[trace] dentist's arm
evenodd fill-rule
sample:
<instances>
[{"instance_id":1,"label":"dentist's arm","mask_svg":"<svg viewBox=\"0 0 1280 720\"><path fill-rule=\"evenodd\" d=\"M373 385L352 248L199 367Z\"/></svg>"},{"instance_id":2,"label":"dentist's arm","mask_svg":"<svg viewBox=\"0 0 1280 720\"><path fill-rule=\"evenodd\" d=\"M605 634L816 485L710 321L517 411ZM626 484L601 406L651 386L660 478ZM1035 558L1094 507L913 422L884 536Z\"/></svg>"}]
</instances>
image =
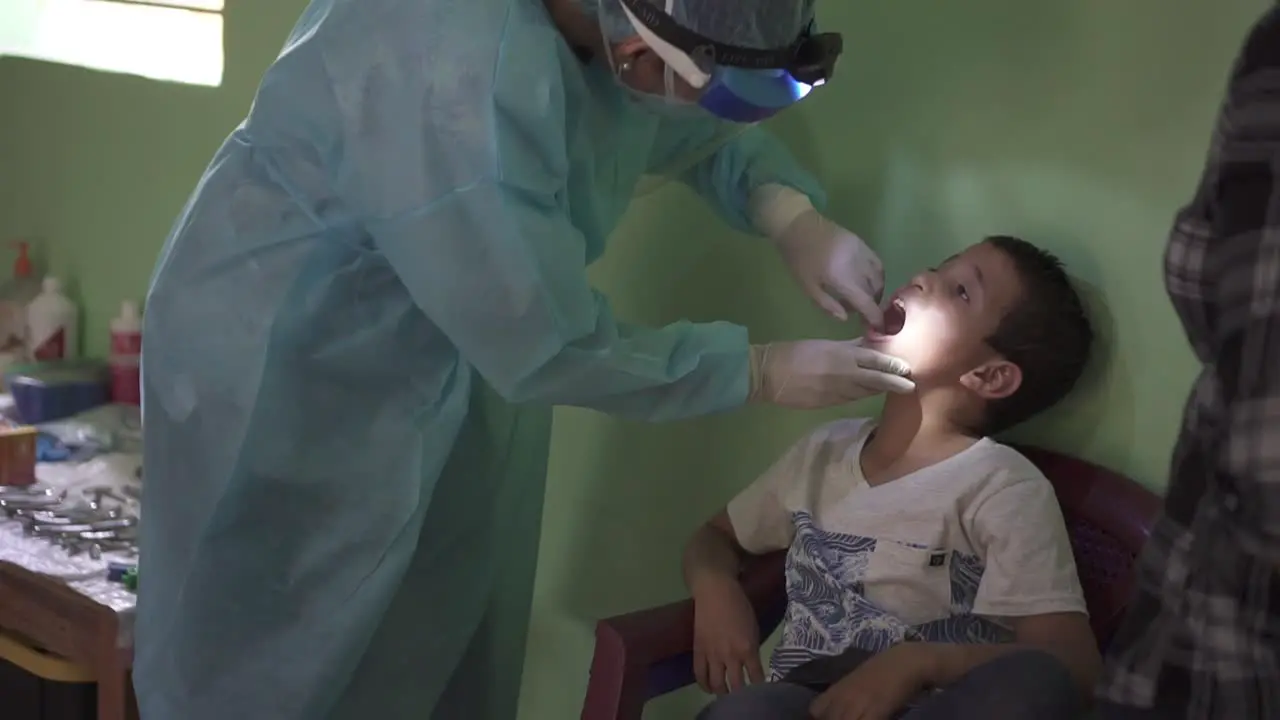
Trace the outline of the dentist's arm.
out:
<instances>
[{"instance_id":1,"label":"dentist's arm","mask_svg":"<svg viewBox=\"0 0 1280 720\"><path fill-rule=\"evenodd\" d=\"M460 357L509 401L575 405L639 419L666 420L712 413L740 406L754 395L779 404L831 404L910 383L878 371L888 363L905 374L905 369L851 343L816 342L807 352L767 352L751 348L745 328L734 324L677 322L662 328L639 327L616 321L605 298L590 286L586 270L586 240L567 215L568 150L564 145L565 112L550 93L550 102L531 102L521 95L541 78L521 76L522 67L507 68L502 93L490 94L472 86L432 85L434 103L422 104L422 88L409 87L420 75L382 64L343 82L363 88L358 103L336 105L345 123L330 171L343 207L358 217L370 239L369 250L384 257L414 302L459 351ZM458 116L472 123L491 123L483 144L466 144L475 134L458 130ZM513 35L512 44L534 40ZM863 362L876 362L877 370L864 369Z\"/></svg>"},{"instance_id":2,"label":"dentist's arm","mask_svg":"<svg viewBox=\"0 0 1280 720\"><path fill-rule=\"evenodd\" d=\"M655 172L678 167L680 179L708 202L729 225L743 231L752 231L772 239L806 294L827 313L839 319L847 319L850 309L875 327L881 324L882 317L878 302L883 290L883 269L877 256L857 235L833 223L817 210L827 200L818 182L802 168L784 145L762 127L754 126L730 133L731 126L715 121L670 120L660 130L651 162ZM691 164L683 168L679 163L690 157Z\"/></svg>"},{"instance_id":3,"label":"dentist's arm","mask_svg":"<svg viewBox=\"0 0 1280 720\"><path fill-rule=\"evenodd\" d=\"M376 242L416 302L477 370L505 398L513 402L534 401L581 406L640 419L667 420L721 411L742 405L750 392L750 352L746 328L732 324L678 322L656 330L615 321L606 298L589 286L584 255L585 241L556 204L554 197L492 181L461 189L434 203L430 211L378 222L370 229Z\"/></svg>"},{"instance_id":4,"label":"dentist's arm","mask_svg":"<svg viewBox=\"0 0 1280 720\"><path fill-rule=\"evenodd\" d=\"M420 307L503 397L514 402L533 401L582 406L638 419L665 420L710 413L739 406L749 398L795 408L814 408L851 402L882 391L909 392L913 387L905 363L850 341L811 340L750 347L745 328L728 323L675 323L655 330L616 322L604 297L588 285L582 239L549 199L491 182L463 189L434 204L430 212L376 222L370 228L377 244Z\"/></svg>"}]
</instances>

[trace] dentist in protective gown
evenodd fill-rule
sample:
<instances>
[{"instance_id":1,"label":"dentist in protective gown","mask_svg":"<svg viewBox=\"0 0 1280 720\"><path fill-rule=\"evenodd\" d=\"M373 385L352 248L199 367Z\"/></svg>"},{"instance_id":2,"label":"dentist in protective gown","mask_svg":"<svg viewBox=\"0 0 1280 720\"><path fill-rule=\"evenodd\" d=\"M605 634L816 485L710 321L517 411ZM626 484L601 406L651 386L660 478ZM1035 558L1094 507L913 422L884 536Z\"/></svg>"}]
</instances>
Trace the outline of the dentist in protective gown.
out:
<instances>
[{"instance_id":1,"label":"dentist in protective gown","mask_svg":"<svg viewBox=\"0 0 1280 720\"><path fill-rule=\"evenodd\" d=\"M770 238L806 293L837 318L854 312L875 324L883 274L878 260L856 235L823 218L821 187L758 122L794 104L829 78L842 46L814 23L813 0L312 0L262 82L248 116L216 153L165 243L147 298L144 369L146 499L135 657L136 686L143 720L513 719L516 711L539 534L553 405L573 405L642 420L664 421L730 410L752 401L809 409L912 388L904 364L847 341L812 340L752 346L744 327L721 322L639 327L616 320L586 277L643 177L668 177L690 186L732 227Z\"/></svg>"}]
</instances>

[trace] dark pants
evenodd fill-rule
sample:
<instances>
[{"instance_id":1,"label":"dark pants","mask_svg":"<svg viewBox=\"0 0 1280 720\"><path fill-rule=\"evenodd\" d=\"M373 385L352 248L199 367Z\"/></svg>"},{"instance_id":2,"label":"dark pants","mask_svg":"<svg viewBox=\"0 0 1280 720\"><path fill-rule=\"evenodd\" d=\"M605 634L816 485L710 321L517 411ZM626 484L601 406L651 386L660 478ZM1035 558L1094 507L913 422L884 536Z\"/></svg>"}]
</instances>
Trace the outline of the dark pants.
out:
<instances>
[{"instance_id":1,"label":"dark pants","mask_svg":"<svg viewBox=\"0 0 1280 720\"><path fill-rule=\"evenodd\" d=\"M1078 720L1086 715L1085 702L1068 671L1056 658L1040 651L1018 651L998 658L975 669L950 686L921 698L914 707L897 716L903 720ZM819 691L785 682L751 686L719 698L699 714L699 720L810 720L809 705L818 695Z\"/></svg>"},{"instance_id":2,"label":"dark pants","mask_svg":"<svg viewBox=\"0 0 1280 720\"><path fill-rule=\"evenodd\" d=\"M1135 708L1107 703L1101 703L1095 709L1094 713L1090 716L1090 720L1175 720L1186 715L1181 715L1162 710L1146 709Z\"/></svg>"}]
</instances>

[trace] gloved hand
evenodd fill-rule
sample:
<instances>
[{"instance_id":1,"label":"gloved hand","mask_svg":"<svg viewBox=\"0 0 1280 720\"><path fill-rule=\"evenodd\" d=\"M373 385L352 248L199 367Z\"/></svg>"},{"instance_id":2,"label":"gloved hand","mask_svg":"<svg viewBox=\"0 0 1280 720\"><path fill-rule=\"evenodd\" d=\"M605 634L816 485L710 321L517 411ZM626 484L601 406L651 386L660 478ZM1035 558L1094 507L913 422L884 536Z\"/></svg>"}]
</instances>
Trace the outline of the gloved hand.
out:
<instances>
[{"instance_id":1,"label":"gloved hand","mask_svg":"<svg viewBox=\"0 0 1280 720\"><path fill-rule=\"evenodd\" d=\"M808 340L751 346L751 390L750 399L796 409L811 409L848 403L885 392L904 393L914 391L915 385L908 377L910 369L902 360L865 347L860 338L848 341Z\"/></svg>"},{"instance_id":2,"label":"gloved hand","mask_svg":"<svg viewBox=\"0 0 1280 720\"><path fill-rule=\"evenodd\" d=\"M878 303L884 288L883 268L877 255L855 234L841 227L814 210L808 210L794 219L774 242L790 268L792 273L811 298L832 316L841 320L847 319L847 308L854 310L873 327L880 327L884 319Z\"/></svg>"},{"instance_id":3,"label":"gloved hand","mask_svg":"<svg viewBox=\"0 0 1280 720\"><path fill-rule=\"evenodd\" d=\"M855 234L842 228L817 212L807 196L790 187L766 183L751 193L749 208L753 223L760 232L773 240L794 276L816 304L838 319L847 320L849 308L858 313L873 327L880 327L884 319L878 303L884 287L883 270L879 257Z\"/></svg>"}]
</instances>

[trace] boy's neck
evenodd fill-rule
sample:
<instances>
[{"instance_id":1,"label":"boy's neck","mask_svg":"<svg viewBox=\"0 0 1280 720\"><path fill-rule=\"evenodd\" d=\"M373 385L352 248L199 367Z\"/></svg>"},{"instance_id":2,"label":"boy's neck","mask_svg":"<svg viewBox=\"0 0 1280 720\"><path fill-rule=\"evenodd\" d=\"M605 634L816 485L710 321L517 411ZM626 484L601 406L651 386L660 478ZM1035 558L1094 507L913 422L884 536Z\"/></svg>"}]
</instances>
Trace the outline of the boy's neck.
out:
<instances>
[{"instance_id":1,"label":"boy's neck","mask_svg":"<svg viewBox=\"0 0 1280 720\"><path fill-rule=\"evenodd\" d=\"M919 393L891 394L887 397L875 431L863 447L861 458L863 473L869 483L873 485L893 480L942 461L972 446L978 439L952 422L947 413L936 410L944 399L926 397Z\"/></svg>"}]
</instances>

